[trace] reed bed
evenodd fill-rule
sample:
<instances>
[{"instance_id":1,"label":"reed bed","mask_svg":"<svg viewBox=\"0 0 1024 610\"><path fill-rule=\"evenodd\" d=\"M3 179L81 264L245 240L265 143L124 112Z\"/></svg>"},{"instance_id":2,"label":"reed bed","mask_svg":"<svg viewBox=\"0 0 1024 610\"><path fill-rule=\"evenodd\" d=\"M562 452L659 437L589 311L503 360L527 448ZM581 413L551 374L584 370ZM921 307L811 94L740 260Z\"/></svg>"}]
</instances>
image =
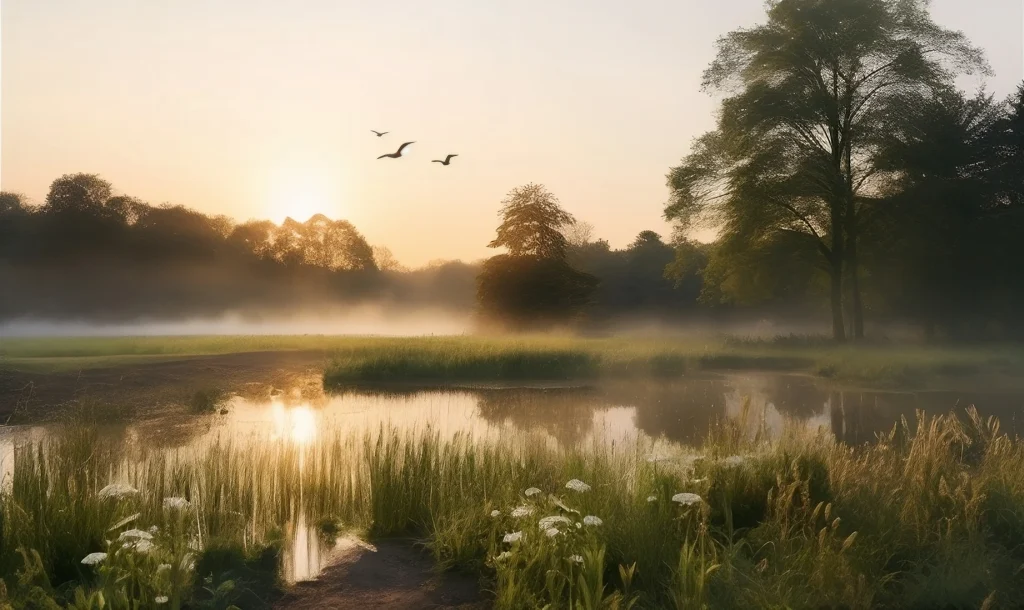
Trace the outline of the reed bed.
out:
<instances>
[{"instance_id":1,"label":"reed bed","mask_svg":"<svg viewBox=\"0 0 1024 610\"><path fill-rule=\"evenodd\" d=\"M479 575L484 592L498 608L630 608L841 607L852 608L1013 607L1024 594L1024 443L1000 433L997 422L967 413L903 421L874 444L850 448L821 433L792 427L773 441L746 422L725 421L714 428L700 451L637 438L634 442L558 447L525 432L485 441L462 435L447 438L429 429L412 432L386 428L361 435L325 432L306 444L218 439L183 450L157 450L132 441L116 442L91 427L70 427L15 450L13 474L0 495L0 574L5 575L0 607L48 607L107 608L257 607L271 603L284 584L274 578L283 532L300 511L310 521L368 537L411 536L419 538L441 568Z\"/></svg>"}]
</instances>

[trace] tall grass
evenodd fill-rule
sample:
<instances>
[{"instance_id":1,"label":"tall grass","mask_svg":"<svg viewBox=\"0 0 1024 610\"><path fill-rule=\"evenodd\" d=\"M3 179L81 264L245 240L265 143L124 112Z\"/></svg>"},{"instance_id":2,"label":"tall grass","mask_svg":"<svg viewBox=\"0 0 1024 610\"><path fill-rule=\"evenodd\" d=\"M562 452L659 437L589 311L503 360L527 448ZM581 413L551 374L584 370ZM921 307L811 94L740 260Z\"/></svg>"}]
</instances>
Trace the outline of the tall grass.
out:
<instances>
[{"instance_id":1,"label":"tall grass","mask_svg":"<svg viewBox=\"0 0 1024 610\"><path fill-rule=\"evenodd\" d=\"M771 443L744 422L725 422L712 431L704 448L653 456L650 441L559 448L527 433L484 442L462 434L448 439L431 430L405 431L387 428L363 435L323 434L307 445L219 440L189 450L157 451L140 444L109 442L89 429L71 429L16 451L14 475L1 497L0 574L31 577L5 578L8 595L23 595L29 585L64 603L104 592L107 599L119 599L114 582L128 582L145 607L162 594L176 607L213 607L224 578L218 559L236 554L248 566L274 564L282 528L302 510L308 523L328 522L377 537L418 536L442 568L478 574L498 608L625 608L846 607L1012 607L1024 594L1024 443L1000 433L997 423L970 413L961 419L953 415L901 422L875 444L854 448L835 443L828 435L792 429ZM129 566L132 550L117 552L119 531L157 526L156 549ZM112 481L130 485L139 491L115 499L99 497L100 490ZM86 554L99 551L111 552L111 562L96 570L79 563ZM165 508L165 497L185 497L191 504L181 512ZM39 552L34 573L21 550ZM177 571L155 572L162 562Z\"/></svg>"}]
</instances>

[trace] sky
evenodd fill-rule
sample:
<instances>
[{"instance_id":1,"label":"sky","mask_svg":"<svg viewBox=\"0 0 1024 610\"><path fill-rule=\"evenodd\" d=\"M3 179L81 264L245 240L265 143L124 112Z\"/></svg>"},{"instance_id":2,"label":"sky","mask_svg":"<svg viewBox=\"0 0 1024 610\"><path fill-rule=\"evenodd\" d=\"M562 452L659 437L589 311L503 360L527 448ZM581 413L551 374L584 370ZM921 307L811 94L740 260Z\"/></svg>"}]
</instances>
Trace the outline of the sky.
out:
<instances>
[{"instance_id":1,"label":"sky","mask_svg":"<svg viewBox=\"0 0 1024 610\"><path fill-rule=\"evenodd\" d=\"M544 183L576 218L593 224L594 234L621 248L646 228L671 236L662 214L668 194L664 176L686 153L693 138L712 128L717 99L699 90L702 71L713 58L715 38L734 29L763 20L763 0L519 0L510 3L473 0L289 0L0 0L0 187L41 203L52 180L65 173L98 173L120 192L154 203L180 204L236 219L306 217L315 211L352 221L372 245L388 246L402 263L415 266L439 259L478 259L489 255L501 200L510 189L529 182ZM986 51L995 77L962 79L961 86L1007 96L1024 76L1024 17L1020 0L933 0L933 16L944 27L961 30ZM402 159L375 159L406 141L415 141ZM429 161L459 153L447 168ZM391 132L378 139L370 129Z\"/></svg>"}]
</instances>

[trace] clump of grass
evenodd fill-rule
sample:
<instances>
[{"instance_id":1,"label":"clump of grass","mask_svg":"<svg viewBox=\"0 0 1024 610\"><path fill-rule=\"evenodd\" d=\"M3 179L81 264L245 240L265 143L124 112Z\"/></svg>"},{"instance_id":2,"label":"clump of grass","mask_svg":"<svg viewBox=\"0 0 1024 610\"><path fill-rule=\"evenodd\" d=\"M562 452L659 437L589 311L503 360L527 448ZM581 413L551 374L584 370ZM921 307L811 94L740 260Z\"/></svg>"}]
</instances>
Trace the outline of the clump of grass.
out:
<instances>
[{"instance_id":1,"label":"clump of grass","mask_svg":"<svg viewBox=\"0 0 1024 610\"><path fill-rule=\"evenodd\" d=\"M33 577L5 583L12 598L43 594L72 604L47 582L71 582L85 598L100 590L106 597L167 595L173 604L255 606L276 596L282 527L301 511L309 523L344 524L378 536L409 535L422 539L441 567L479 574L497 607L807 607L974 607L1013 603L1024 594L1019 569L1024 560L1024 442L1000 433L997 422L966 414L903 421L875 444L849 448L822 434L790 429L772 443L745 422L722 422L699 452L681 448L654 456L650 440L558 448L526 432L486 441L429 430L320 435L308 445L217 440L189 453L106 443L88 428L67 430L37 444L17 448L11 486L1 491L0 574L33 573ZM112 561L112 578L83 569L81 558L99 550L127 559L135 556L118 548L119 531L155 526L153 555L129 565ZM156 562L180 567L166 581ZM29 569L20 548L39 552ZM110 482L123 486L101 494Z\"/></svg>"}]
</instances>

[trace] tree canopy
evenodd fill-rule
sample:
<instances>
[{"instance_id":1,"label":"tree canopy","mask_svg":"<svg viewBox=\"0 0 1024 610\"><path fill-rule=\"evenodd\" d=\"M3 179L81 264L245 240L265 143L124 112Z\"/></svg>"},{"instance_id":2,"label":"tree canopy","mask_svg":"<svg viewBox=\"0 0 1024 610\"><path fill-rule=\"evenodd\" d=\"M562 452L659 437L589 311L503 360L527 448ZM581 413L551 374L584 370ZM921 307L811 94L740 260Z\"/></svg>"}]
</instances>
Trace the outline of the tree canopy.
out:
<instances>
[{"instance_id":1,"label":"tree canopy","mask_svg":"<svg viewBox=\"0 0 1024 610\"><path fill-rule=\"evenodd\" d=\"M822 270L829 276L833 329L836 339L845 338L843 282L846 278L855 337L863 334L859 277L858 244L864 210L877 195L873 179L879 170L875 163L879 137L901 118L893 109L905 98L948 87L958 73L988 70L981 53L960 33L946 30L933 23L924 0L770 0L765 24L732 32L719 40L717 57L704 74L704 88L725 94L716 130L697 140L691 153L668 176L671 198L664 214L684 229L702 221L718 226L726 239L758 249L787 235L819 252Z\"/></svg>"}]
</instances>

